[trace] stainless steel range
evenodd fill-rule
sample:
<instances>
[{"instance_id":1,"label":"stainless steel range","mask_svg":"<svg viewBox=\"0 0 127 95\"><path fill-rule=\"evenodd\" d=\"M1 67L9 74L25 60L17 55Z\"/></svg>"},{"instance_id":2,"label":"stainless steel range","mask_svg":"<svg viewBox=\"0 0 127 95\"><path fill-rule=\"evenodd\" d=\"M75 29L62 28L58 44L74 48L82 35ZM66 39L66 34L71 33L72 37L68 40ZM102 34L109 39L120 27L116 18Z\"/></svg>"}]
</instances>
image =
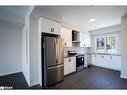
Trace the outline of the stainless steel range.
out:
<instances>
[{"instance_id":1,"label":"stainless steel range","mask_svg":"<svg viewBox=\"0 0 127 95\"><path fill-rule=\"evenodd\" d=\"M77 72L83 70L84 68L85 58L84 54L80 54L76 51L68 51L68 55L72 55L76 56L76 70Z\"/></svg>"},{"instance_id":2,"label":"stainless steel range","mask_svg":"<svg viewBox=\"0 0 127 95\"><path fill-rule=\"evenodd\" d=\"M84 68L84 61L85 63L84 59L85 61L84 55L76 55L76 70L77 72L83 70Z\"/></svg>"}]
</instances>

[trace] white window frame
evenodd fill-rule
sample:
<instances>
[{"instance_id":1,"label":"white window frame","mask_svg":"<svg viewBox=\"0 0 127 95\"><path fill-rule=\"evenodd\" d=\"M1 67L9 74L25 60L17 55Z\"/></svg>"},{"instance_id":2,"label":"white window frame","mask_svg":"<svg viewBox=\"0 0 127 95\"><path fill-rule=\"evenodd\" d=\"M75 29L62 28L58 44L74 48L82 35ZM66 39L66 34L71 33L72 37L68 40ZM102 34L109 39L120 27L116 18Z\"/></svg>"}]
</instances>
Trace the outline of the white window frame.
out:
<instances>
[{"instance_id":1,"label":"white window frame","mask_svg":"<svg viewBox=\"0 0 127 95\"><path fill-rule=\"evenodd\" d=\"M115 37L115 51L114 52L112 51L107 51L107 47L105 47L106 49L106 53L117 53L118 48L117 45L118 47L117 42L118 42L117 39L117 35L113 34L115 35L112 35L106 36L105 40L107 37ZM106 44L107 46L107 41Z\"/></svg>"},{"instance_id":2,"label":"white window frame","mask_svg":"<svg viewBox=\"0 0 127 95\"><path fill-rule=\"evenodd\" d=\"M118 35L116 34L108 34L106 35L97 35L95 38L95 52L98 53L110 53L111 54L118 53L118 42L117 44L118 40ZM107 46L106 39L108 37L115 37L115 52L110 52L112 51L108 52L107 49L106 44ZM100 38L104 38L104 51L98 51L97 48L97 39L99 39Z\"/></svg>"},{"instance_id":3,"label":"white window frame","mask_svg":"<svg viewBox=\"0 0 127 95\"><path fill-rule=\"evenodd\" d=\"M97 37L95 41L95 49L97 53L104 53L105 51L105 38L102 36L98 37ZM97 47L97 39L99 39L100 38L104 38L104 50L98 50Z\"/></svg>"}]
</instances>

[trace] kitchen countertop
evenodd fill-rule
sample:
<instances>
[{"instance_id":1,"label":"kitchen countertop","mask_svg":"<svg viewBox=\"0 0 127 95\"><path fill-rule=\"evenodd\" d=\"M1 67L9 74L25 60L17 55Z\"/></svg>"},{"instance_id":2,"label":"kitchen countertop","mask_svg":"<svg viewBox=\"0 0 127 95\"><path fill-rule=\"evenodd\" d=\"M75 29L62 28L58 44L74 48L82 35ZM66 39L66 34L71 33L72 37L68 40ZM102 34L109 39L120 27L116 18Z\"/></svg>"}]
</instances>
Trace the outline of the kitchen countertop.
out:
<instances>
[{"instance_id":1,"label":"kitchen countertop","mask_svg":"<svg viewBox=\"0 0 127 95\"><path fill-rule=\"evenodd\" d=\"M117 54L105 53L83 53L85 54L80 54L72 55L64 56L64 58L75 57L78 55L85 55L83 56L88 55L96 54L99 55L108 55L117 56L121 56L121 54Z\"/></svg>"},{"instance_id":2,"label":"kitchen countertop","mask_svg":"<svg viewBox=\"0 0 127 95\"><path fill-rule=\"evenodd\" d=\"M89 53L83 53L85 54L81 54L71 55L64 56L64 58L72 57L76 57L78 55L85 55L83 56L88 55L92 55Z\"/></svg>"},{"instance_id":3,"label":"kitchen countertop","mask_svg":"<svg viewBox=\"0 0 127 95\"><path fill-rule=\"evenodd\" d=\"M121 56L121 54L117 54L105 53L90 53L93 54L104 55L110 55L117 56Z\"/></svg>"},{"instance_id":4,"label":"kitchen countertop","mask_svg":"<svg viewBox=\"0 0 127 95\"><path fill-rule=\"evenodd\" d=\"M75 57L77 56L75 55L67 55L69 56L64 56L64 58Z\"/></svg>"}]
</instances>

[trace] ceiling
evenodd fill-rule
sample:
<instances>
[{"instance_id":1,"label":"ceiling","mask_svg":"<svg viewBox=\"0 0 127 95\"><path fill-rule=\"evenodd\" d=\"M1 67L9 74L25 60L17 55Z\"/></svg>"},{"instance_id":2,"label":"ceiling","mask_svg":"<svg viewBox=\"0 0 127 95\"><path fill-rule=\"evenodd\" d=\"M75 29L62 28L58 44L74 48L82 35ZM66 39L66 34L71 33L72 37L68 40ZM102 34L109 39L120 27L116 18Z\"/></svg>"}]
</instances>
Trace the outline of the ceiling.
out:
<instances>
[{"instance_id":1,"label":"ceiling","mask_svg":"<svg viewBox=\"0 0 127 95\"><path fill-rule=\"evenodd\" d=\"M125 13L126 15L127 10L127 6L44 6L44 8L46 8L57 14L58 14L63 17L63 21L73 24L80 27L83 31L83 32L91 30L105 27L117 24L120 24L121 20L121 15L122 17ZM97 21L91 23L87 20L90 18L95 18L96 20Z\"/></svg>"},{"instance_id":2,"label":"ceiling","mask_svg":"<svg viewBox=\"0 0 127 95\"><path fill-rule=\"evenodd\" d=\"M22 28L25 22L25 16L29 7L27 6L0 6L0 26L4 26L18 28Z\"/></svg>"},{"instance_id":3,"label":"ceiling","mask_svg":"<svg viewBox=\"0 0 127 95\"><path fill-rule=\"evenodd\" d=\"M120 24L121 19L121 15L122 16L127 13L127 6L42 6L40 7L45 8L49 10L50 10L56 14L61 16L63 19L63 21L67 22L73 25L75 25L81 28L82 32L85 32L91 30L105 27L117 24ZM3 26L14 27L22 27L24 24L25 20L25 16L27 11L29 7L30 6L0 6L0 26L5 25ZM95 18L96 20L96 21L91 23L87 20L89 20L89 18Z\"/></svg>"}]
</instances>

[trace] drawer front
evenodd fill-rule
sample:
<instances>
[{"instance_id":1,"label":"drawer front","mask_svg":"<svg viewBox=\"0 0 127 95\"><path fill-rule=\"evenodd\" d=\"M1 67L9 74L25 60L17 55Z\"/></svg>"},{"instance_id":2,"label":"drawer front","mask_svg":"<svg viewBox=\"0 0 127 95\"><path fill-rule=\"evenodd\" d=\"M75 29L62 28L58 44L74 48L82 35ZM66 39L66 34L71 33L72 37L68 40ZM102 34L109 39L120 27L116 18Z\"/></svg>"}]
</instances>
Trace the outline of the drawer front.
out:
<instances>
[{"instance_id":1,"label":"drawer front","mask_svg":"<svg viewBox=\"0 0 127 95\"><path fill-rule=\"evenodd\" d=\"M62 81L64 77L63 78L64 74L64 68L63 70L64 66L62 64L61 66L54 67L50 67L47 69L47 73L46 77L47 75L46 80L46 85L49 86L50 86L58 82Z\"/></svg>"}]
</instances>

